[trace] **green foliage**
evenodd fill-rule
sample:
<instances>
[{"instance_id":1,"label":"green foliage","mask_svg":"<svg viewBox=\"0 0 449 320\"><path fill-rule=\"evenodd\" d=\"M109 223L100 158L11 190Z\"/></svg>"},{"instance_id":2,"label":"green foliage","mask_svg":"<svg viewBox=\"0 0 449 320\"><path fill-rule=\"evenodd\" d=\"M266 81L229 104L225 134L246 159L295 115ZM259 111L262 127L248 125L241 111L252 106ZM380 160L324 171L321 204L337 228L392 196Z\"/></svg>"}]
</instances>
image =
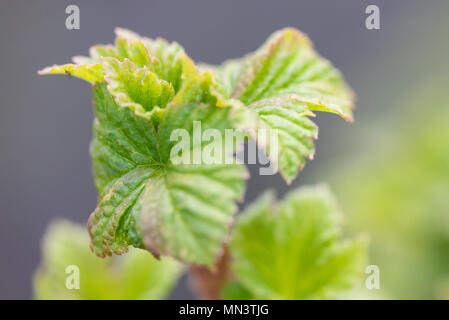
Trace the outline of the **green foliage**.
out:
<instances>
[{"instance_id":1,"label":"green foliage","mask_svg":"<svg viewBox=\"0 0 449 320\"><path fill-rule=\"evenodd\" d=\"M103 58L103 65L107 73L105 80L108 84L108 90L114 97L117 104L130 108L137 114L145 115L146 112L150 112L155 108L165 108L168 102L171 101L174 95L174 88L170 83L162 79L159 79L155 73L149 70L146 66L139 68L132 62L127 59L121 62L113 58Z\"/></svg>"},{"instance_id":2,"label":"green foliage","mask_svg":"<svg viewBox=\"0 0 449 320\"><path fill-rule=\"evenodd\" d=\"M59 221L53 223L48 229L43 242L43 260L40 267L36 273L34 281L34 294L36 299L160 299L165 297L174 285L182 270L182 266L168 257L158 261L145 251L138 249L132 249L124 255L105 260L97 257L88 249L89 237L84 227L67 221ZM67 289L65 280L71 275L66 273L66 268L73 265L79 267L79 289Z\"/></svg>"},{"instance_id":3,"label":"green foliage","mask_svg":"<svg viewBox=\"0 0 449 320\"><path fill-rule=\"evenodd\" d=\"M245 167L233 160L233 154L240 145L231 144L221 135L201 143L195 140L195 122L201 123L200 135L210 128L223 133L226 129L243 130L252 133L262 128L275 129L279 139L279 152L275 154L270 141L257 141L277 163L283 177L290 182L304 165L306 157L312 158L314 153L313 139L317 138L318 128L309 118L317 111L326 111L338 114L347 120L352 120L352 94L338 71L316 53L307 37L292 28L275 32L260 49L242 59L226 62L220 67L204 66L197 67L179 44L145 38L127 30L117 28L115 45L98 45L91 48L89 57L73 57L74 64L47 67L40 74L68 73L92 83L95 116L93 140L91 146L95 183L99 192L98 205L89 219L88 229L91 237L91 248L100 257L127 252L129 246L146 249L156 256L167 255L188 263L212 265L226 240L236 207L236 201L242 198L247 175ZM178 152L173 155L176 145L169 137L178 129L186 130L189 142L180 157ZM197 150L211 154L213 163L195 163L195 155ZM182 164L186 152L191 164Z\"/></svg>"},{"instance_id":4,"label":"green foliage","mask_svg":"<svg viewBox=\"0 0 449 320\"><path fill-rule=\"evenodd\" d=\"M216 70L229 95L233 98L238 99L257 115L257 121L252 129L265 128L278 130L279 154L272 153L272 160L278 159L277 165L283 178L290 183L304 166L306 157L312 159L314 154L314 147L313 140L317 138L318 128L308 117L314 116L313 111L325 111L338 114L348 121L352 121L353 95L340 74L328 61L320 57L314 50L310 41L305 35L294 29L288 28L276 32L270 36L266 43L253 53L239 60L231 60L225 63ZM270 142L261 142L270 155Z\"/></svg>"},{"instance_id":5,"label":"green foliage","mask_svg":"<svg viewBox=\"0 0 449 320\"><path fill-rule=\"evenodd\" d=\"M225 288L224 295L226 298L249 299L302 299L335 298L341 292L352 287L361 274L364 266L365 241L361 239L355 240L341 240L341 214L327 188L321 186L316 187L301 188L291 193L280 203L276 203L272 194L268 193L261 197L240 216L234 230L230 249L233 260L233 270L236 280Z\"/></svg>"},{"instance_id":6,"label":"green foliage","mask_svg":"<svg viewBox=\"0 0 449 320\"><path fill-rule=\"evenodd\" d=\"M236 208L234 201L243 196L245 172L244 166L236 164L178 164L169 157L174 143L169 138L174 129L185 128L193 140L193 121L201 121L201 129L213 128L223 130L229 126L227 116L229 109L215 108L192 103L181 107L172 105L167 108L156 129L151 121L137 115L127 108L122 108L118 106L104 85L96 85L93 90L96 119L91 151L94 162L94 169L96 184L100 192L99 205L89 220L89 231L91 235L93 250L100 256L119 254L127 250L128 245L147 249L155 255L170 255L184 261L206 264L212 264L226 236ZM207 142L197 146L192 140L189 146L193 156L195 148L208 148Z\"/></svg>"},{"instance_id":7,"label":"green foliage","mask_svg":"<svg viewBox=\"0 0 449 320\"><path fill-rule=\"evenodd\" d=\"M406 92L402 102L398 104L397 114L388 116L388 121L377 123L375 128L382 128L382 135L376 130L373 136L367 135L366 140L374 142L365 145L344 159L344 165L338 168L332 163L333 174L332 181L337 194L343 204L348 215L349 227L353 230L367 230L371 236L371 262L380 267L383 294L393 298L410 299L448 298L447 292L449 275L449 147L449 111L446 77L438 78L432 73L433 80L413 90L413 94ZM423 108L425 108L426 121L423 121ZM378 151L373 154L373 147Z\"/></svg>"}]
</instances>

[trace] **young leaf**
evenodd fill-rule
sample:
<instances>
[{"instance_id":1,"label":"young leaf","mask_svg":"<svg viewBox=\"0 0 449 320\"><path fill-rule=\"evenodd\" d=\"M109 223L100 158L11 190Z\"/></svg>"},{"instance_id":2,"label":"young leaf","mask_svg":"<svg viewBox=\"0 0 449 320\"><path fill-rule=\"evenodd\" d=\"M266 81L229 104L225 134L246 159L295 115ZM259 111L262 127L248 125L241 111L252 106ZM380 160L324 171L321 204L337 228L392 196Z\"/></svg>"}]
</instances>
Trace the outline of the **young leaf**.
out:
<instances>
[{"instance_id":1,"label":"young leaf","mask_svg":"<svg viewBox=\"0 0 449 320\"><path fill-rule=\"evenodd\" d=\"M114 58L107 57L103 59L103 66L106 73L105 80L108 84L108 90L115 98L117 104L124 107L129 107L138 115L146 116L150 114L153 109L158 110L164 108L172 99L174 95L174 90L172 84L164 80L158 78L157 75L146 66L139 68L132 62L126 58L122 63Z\"/></svg>"},{"instance_id":2,"label":"young leaf","mask_svg":"<svg viewBox=\"0 0 449 320\"><path fill-rule=\"evenodd\" d=\"M104 84L96 85L93 92L96 121L94 127L94 138L91 148L96 184L100 192L99 205L89 219L89 230L92 240L92 249L100 256L126 252L128 246L145 247L156 255L170 255L187 262L202 264L212 264L224 241L236 209L235 201L243 196L246 169L232 158L233 146L226 143L223 133L230 125L228 118L229 108L219 108L201 104L173 105L168 106L156 130L151 121L135 114L129 109L118 106ZM213 128L220 134L207 142L197 141L205 131ZM183 129L187 140L180 141L170 138L176 129ZM189 158L177 158L172 149L183 145L183 157L187 154ZM195 163L206 154L212 156L210 163ZM215 150L211 154L206 150Z\"/></svg>"},{"instance_id":3,"label":"young leaf","mask_svg":"<svg viewBox=\"0 0 449 320\"><path fill-rule=\"evenodd\" d=\"M257 141L265 147L287 181L291 181L304 164L306 157L313 158L313 140L317 135L317 127L308 119L314 110L339 113L348 120L351 116L351 95L338 72L314 52L307 38L295 30L287 29L275 33L261 49L241 60L233 60L216 70L219 80L213 71L199 69L177 43L169 43L162 39L154 40L142 37L128 30L116 29L117 38L114 45L98 45L91 48L89 57L74 57L75 65L55 66L41 70L42 74L59 73L72 74L94 84L94 102L95 108L94 139L91 145L95 182L100 194L97 208L89 220L92 248L100 256L126 252L129 245L150 250L155 255L166 254L188 262L211 264L220 248L235 210L235 201L242 196L246 170L233 162L232 156L235 146L228 148L228 141L223 144L223 131L232 127L246 130L268 128L278 138L280 150L276 153L270 139ZM190 164L182 164L183 157L171 154L172 149L180 146L169 139L175 129L185 129L188 136L187 156ZM211 135L208 143L198 143L195 137L195 121L201 121L200 136L209 128L218 129L218 137ZM198 164L196 154L207 154L212 162Z\"/></svg>"},{"instance_id":4,"label":"young leaf","mask_svg":"<svg viewBox=\"0 0 449 320\"><path fill-rule=\"evenodd\" d=\"M314 151L313 139L317 138L317 127L306 117L313 116L312 111L324 111L338 114L348 121L352 121L353 93L346 85L340 73L326 60L320 57L314 50L311 43L307 37L295 29L287 28L274 33L260 49L240 60L232 60L225 62L222 66L215 69L218 76L231 97L240 100L260 117L255 129L265 127L278 130L279 152L276 160L272 156L272 162L278 160L278 167L285 180L289 182L294 179L298 171L304 166L305 158L312 158ZM270 148L269 140L265 147Z\"/></svg>"},{"instance_id":5,"label":"young leaf","mask_svg":"<svg viewBox=\"0 0 449 320\"><path fill-rule=\"evenodd\" d=\"M349 230L365 230L371 234L370 248L372 253L372 259L381 271L381 281L380 290L371 290L395 299L447 299L443 292L449 285L443 279L449 279L449 246L449 133L449 92L447 88L447 72L440 69L441 75L429 69L427 76L416 80L413 92L403 92L393 111L375 122L375 126L382 129L382 135L376 130L372 132L367 128L363 132L363 141L370 141L376 144L378 152L372 154L372 143L359 144L358 148L351 147L351 153L342 155L338 166L334 160L324 167L323 173L328 177L347 213ZM423 108L426 104L426 121L422 122ZM353 137L351 141L356 142L358 137ZM404 265L415 266L404 269ZM415 271L419 269L419 278Z\"/></svg>"},{"instance_id":6,"label":"young leaf","mask_svg":"<svg viewBox=\"0 0 449 320\"><path fill-rule=\"evenodd\" d=\"M118 34L115 41L115 46L109 45L96 45L90 48L89 53L90 53L90 57L77 56L72 59L76 64L93 63L99 63L103 57L112 57L123 62L126 58L140 67L154 63L154 58L150 56L148 50L142 42L137 39L128 39Z\"/></svg>"},{"instance_id":7,"label":"young leaf","mask_svg":"<svg viewBox=\"0 0 449 320\"><path fill-rule=\"evenodd\" d=\"M158 261L147 252L135 248L123 256L118 256L105 260L97 257L88 249L89 237L84 227L67 221L53 222L45 234L42 248L43 260L34 277L34 297L40 299L160 299L165 297L176 282L182 271L182 265L168 257ZM73 285L77 284L77 279L69 277L75 277L79 274L79 289L69 289L65 284ZM77 267L77 271L71 269L65 270L70 266Z\"/></svg>"},{"instance_id":8,"label":"young leaf","mask_svg":"<svg viewBox=\"0 0 449 320\"><path fill-rule=\"evenodd\" d=\"M242 197L246 172L244 167L235 163L232 154L235 148L224 143L223 130L232 128L229 119L234 117L233 104L213 73L209 71L199 71L193 62L176 42L171 44L161 39L152 40L123 29L117 29L116 45L98 45L91 48L89 57L74 57L75 65L55 66L40 73L70 73L94 84L94 102L95 108L94 139L91 145L95 182L100 194L97 207L89 220L92 250L100 256L125 253L129 245L150 250L155 255L170 255L187 262L211 264L221 247L236 209L235 201ZM175 142L170 140L171 134L178 129L185 129L188 136L187 155L191 157L189 164L184 164L170 154ZM196 143L194 121L201 123L200 136L208 129L217 129L219 136L210 137L209 143ZM206 164L197 162L195 157L199 153L201 162L203 153L207 154L213 161ZM95 66L96 74L88 73Z\"/></svg>"},{"instance_id":9,"label":"young leaf","mask_svg":"<svg viewBox=\"0 0 449 320\"><path fill-rule=\"evenodd\" d=\"M143 37L129 30L121 28L116 28L115 31L117 37L125 39L128 41L134 41L141 42L148 51L148 54L156 59L160 64L158 75L160 78L165 80L172 84L176 92L180 89L182 81L183 75L189 72L188 68L191 68L190 58L187 57L182 46L175 42L170 43L161 38L153 39Z\"/></svg>"},{"instance_id":10,"label":"young leaf","mask_svg":"<svg viewBox=\"0 0 449 320\"><path fill-rule=\"evenodd\" d=\"M266 43L245 60L242 72L234 87L232 96L239 99L248 105L261 100L270 98L294 96L299 101L306 103L311 110L334 112L348 120L352 120L353 95L350 89L346 86L340 73L326 60L320 57L314 50L310 41L305 35L294 29L288 28L276 32L270 36Z\"/></svg>"},{"instance_id":11,"label":"young leaf","mask_svg":"<svg viewBox=\"0 0 449 320\"><path fill-rule=\"evenodd\" d=\"M272 149L274 148L269 138L265 143L265 148L268 155L272 157L274 167L279 169L284 179L289 183L296 177L298 170L302 170L305 164L305 158L313 159L315 150L313 140L318 138L318 127L307 116L314 116L305 103L296 101L294 97L285 97L283 98L275 98L258 101L250 106L250 109L255 111L258 117L257 127L259 130L264 128L272 135L277 135L277 151Z\"/></svg>"},{"instance_id":12,"label":"young leaf","mask_svg":"<svg viewBox=\"0 0 449 320\"><path fill-rule=\"evenodd\" d=\"M120 61L127 59L134 63L139 67L150 65L157 65L160 63L148 54L147 48L139 41L128 40L122 37L116 37L115 47L110 45L97 45L90 48L90 57L76 56L72 58L75 64L55 65L42 69L38 74L69 74L82 79L91 83L99 82L103 81L105 74L102 64L102 57L112 57L117 59Z\"/></svg>"},{"instance_id":13,"label":"young leaf","mask_svg":"<svg viewBox=\"0 0 449 320\"><path fill-rule=\"evenodd\" d=\"M222 85L216 78L214 73L209 71L199 71L193 61L189 58L180 45L175 42L171 43L159 38L155 40L139 36L131 31L118 28L115 31L117 35L114 46L110 45L96 45L90 48L90 57L78 56L72 57L75 64L55 65L40 70L38 74L69 74L94 84L106 81L109 89L120 106L131 108L137 114L149 118L161 116L163 109L168 103L175 104L181 104L193 102L203 102L222 107L235 105L237 101L231 100Z\"/></svg>"},{"instance_id":14,"label":"young leaf","mask_svg":"<svg viewBox=\"0 0 449 320\"><path fill-rule=\"evenodd\" d=\"M273 195L269 193L261 197L240 216L233 232L233 238L230 246L236 282L230 284L224 292L225 298L242 297L261 299L311 299L335 297L338 292L350 288L362 271L364 261L365 243L360 240L341 240L341 216L329 191L325 187L300 188L291 193L279 204L275 203Z\"/></svg>"},{"instance_id":15,"label":"young leaf","mask_svg":"<svg viewBox=\"0 0 449 320\"><path fill-rule=\"evenodd\" d=\"M103 80L105 73L101 64L99 63L95 63L91 64L86 64L78 65L74 64L58 65L54 65L43 69L37 72L42 75L55 74L68 74L79 78L92 83L104 81Z\"/></svg>"},{"instance_id":16,"label":"young leaf","mask_svg":"<svg viewBox=\"0 0 449 320\"><path fill-rule=\"evenodd\" d=\"M75 64L55 65L45 68L38 73L41 74L70 74L92 83L103 81L105 73L103 69L102 58L114 58L121 62L128 60L135 64L139 69L145 66L151 67L151 71L155 72L157 76L173 85L176 92L182 83L183 74L186 70L184 63L188 63L187 69L191 69L190 62L182 47L176 43L169 43L161 39L154 40L141 37L127 30L116 28L116 36L115 45L96 45L90 48L90 57L76 56L72 59Z\"/></svg>"}]
</instances>

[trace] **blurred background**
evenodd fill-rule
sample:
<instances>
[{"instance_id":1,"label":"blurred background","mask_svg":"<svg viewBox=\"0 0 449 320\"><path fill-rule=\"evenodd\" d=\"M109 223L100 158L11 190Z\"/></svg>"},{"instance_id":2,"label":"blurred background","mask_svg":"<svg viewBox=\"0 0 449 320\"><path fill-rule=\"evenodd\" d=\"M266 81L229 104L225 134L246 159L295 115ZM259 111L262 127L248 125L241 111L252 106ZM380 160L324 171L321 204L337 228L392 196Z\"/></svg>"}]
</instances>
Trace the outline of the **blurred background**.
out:
<instances>
[{"instance_id":1,"label":"blurred background","mask_svg":"<svg viewBox=\"0 0 449 320\"><path fill-rule=\"evenodd\" d=\"M216 64L226 59L240 56L257 48L273 31L286 26L296 27L310 36L319 52L341 70L358 96L354 124L348 124L332 115L319 114L317 120L320 130L315 160L309 163L290 187L278 176L258 176L258 168L252 165L245 201L250 202L265 189L273 188L281 195L296 186L327 181L336 194L345 213L348 233L367 233L371 239L370 263L380 266L381 289L375 296L390 298L449 298L449 4L448 0L419 1L379 0L361 1L242 0L114 1L99 0L91 1L32 1L2 0L0 6L0 195L0 299L32 299L32 276L40 261L40 241L50 221L57 216L84 224L96 205L96 192L91 174L91 164L88 151L93 117L89 84L76 79L58 76L39 77L35 71L49 65L67 63L73 55L86 54L91 44L112 42L114 26L126 27L148 37L162 37L180 42L193 60ZM80 30L66 30L65 25L65 9L71 3L80 7ZM370 3L380 7L380 30L367 30L365 9ZM193 298L185 276L168 298Z\"/></svg>"}]
</instances>

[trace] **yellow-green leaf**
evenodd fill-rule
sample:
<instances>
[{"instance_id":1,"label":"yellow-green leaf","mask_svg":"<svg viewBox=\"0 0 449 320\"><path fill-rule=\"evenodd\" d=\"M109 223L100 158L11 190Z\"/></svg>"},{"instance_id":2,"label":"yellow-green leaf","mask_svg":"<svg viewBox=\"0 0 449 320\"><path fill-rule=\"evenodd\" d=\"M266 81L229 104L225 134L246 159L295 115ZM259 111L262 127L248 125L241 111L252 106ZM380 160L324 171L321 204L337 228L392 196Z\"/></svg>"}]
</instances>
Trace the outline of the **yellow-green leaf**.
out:
<instances>
[{"instance_id":1,"label":"yellow-green leaf","mask_svg":"<svg viewBox=\"0 0 449 320\"><path fill-rule=\"evenodd\" d=\"M244 166L233 160L234 145L229 146L224 137L225 130L232 127L227 117L232 108L221 108L204 104L168 105L156 128L151 120L137 115L129 109L118 106L104 84L94 88L94 103L96 118L93 141L91 151L94 162L94 172L100 193L98 206L89 219L89 226L92 248L97 255L104 256L126 252L128 246L146 248L155 255L169 255L186 262L209 265L213 263L228 234L233 215L237 209L235 202L242 198L247 173ZM186 162L179 161L178 154L172 154L173 147L185 144L189 157ZM196 141L209 129L215 129L219 136L208 141ZM175 130L183 130L188 139L181 141L171 138ZM212 162L205 163L203 155L211 146L213 151ZM195 154L200 156L199 163L195 162Z\"/></svg>"},{"instance_id":2,"label":"yellow-green leaf","mask_svg":"<svg viewBox=\"0 0 449 320\"><path fill-rule=\"evenodd\" d=\"M128 107L133 110L136 114L148 117L153 109L158 110L165 108L167 104L171 101L174 95L174 90L172 84L164 80L158 78L156 74L151 69L152 66L139 68L131 61L126 58L122 63L114 58L107 57L102 59L104 69L106 72L105 80L108 84L107 88L114 97L117 104L124 107Z\"/></svg>"},{"instance_id":3,"label":"yellow-green leaf","mask_svg":"<svg viewBox=\"0 0 449 320\"><path fill-rule=\"evenodd\" d=\"M255 132L264 128L273 129L272 134L276 135L279 141L278 152L273 152L270 141L257 141L261 146L267 148L267 152L272 162L280 171L286 181L290 183L304 166L306 158L313 158L314 150L313 140L317 138L317 126L306 117L314 116L313 111L324 111L338 114L348 121L352 121L352 114L354 95L339 72L326 60L318 55L314 49L310 40L298 30L287 28L276 32L257 50L241 59L236 59L227 61L218 67L204 65L203 68L214 70L227 92L233 99L237 99L253 111L258 119L252 128Z\"/></svg>"},{"instance_id":4,"label":"yellow-green leaf","mask_svg":"<svg viewBox=\"0 0 449 320\"><path fill-rule=\"evenodd\" d=\"M235 292L240 299L244 293L247 298L264 299L305 299L332 298L344 290L350 289L363 272L365 253L365 240L343 240L341 230L341 215L332 196L327 188L320 186L301 188L291 193L280 203L276 203L272 194L268 193L263 196L238 217L230 247L233 264L232 268L238 285L232 285L239 290L225 290L232 295L224 298L233 298Z\"/></svg>"},{"instance_id":5,"label":"yellow-green leaf","mask_svg":"<svg viewBox=\"0 0 449 320\"><path fill-rule=\"evenodd\" d=\"M55 65L41 69L38 73L42 75L57 74L66 74L71 75L92 83L104 81L103 80L105 73L101 64L102 63L95 63L91 64L76 65L74 64L59 65Z\"/></svg>"},{"instance_id":6,"label":"yellow-green leaf","mask_svg":"<svg viewBox=\"0 0 449 320\"><path fill-rule=\"evenodd\" d=\"M162 299L168 294L181 274L182 266L177 262L169 258L164 258L158 261L147 252L139 249L132 249L126 254L106 259L99 258L88 249L89 237L84 226L62 220L57 222L53 222L47 231L42 244L42 259L41 264L34 277L34 295L36 299L67 299L88 300L97 299L101 300L108 299ZM79 289L75 288L79 285Z\"/></svg>"}]
</instances>

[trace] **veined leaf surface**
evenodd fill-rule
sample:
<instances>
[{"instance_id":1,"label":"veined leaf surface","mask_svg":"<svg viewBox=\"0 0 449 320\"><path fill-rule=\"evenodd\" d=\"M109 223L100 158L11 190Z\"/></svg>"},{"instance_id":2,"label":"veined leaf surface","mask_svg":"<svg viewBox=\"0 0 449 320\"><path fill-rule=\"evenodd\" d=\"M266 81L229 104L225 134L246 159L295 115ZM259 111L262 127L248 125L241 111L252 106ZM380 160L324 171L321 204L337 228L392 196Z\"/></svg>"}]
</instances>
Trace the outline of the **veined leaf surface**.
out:
<instances>
[{"instance_id":1,"label":"veined leaf surface","mask_svg":"<svg viewBox=\"0 0 449 320\"><path fill-rule=\"evenodd\" d=\"M310 41L306 36L295 29L289 28L275 32L258 50L241 59L229 60L219 67L205 66L214 69L230 96L239 100L259 116L259 120L256 124L255 130L266 127L277 130L279 150L275 158L271 152L271 159L278 167L282 175L287 182L292 181L304 165L306 158L313 158L314 150L313 140L317 138L317 126L307 118L314 115L312 111L324 111L338 114L348 121L352 121L353 93L345 83L339 71L333 68L331 64L316 53ZM270 149L270 140L267 144L261 143L263 147Z\"/></svg>"},{"instance_id":2,"label":"veined leaf surface","mask_svg":"<svg viewBox=\"0 0 449 320\"><path fill-rule=\"evenodd\" d=\"M337 293L350 288L361 274L364 264L365 242L361 240L341 240L341 216L329 191L323 187L306 187L292 192L280 203L275 203L274 196L269 193L263 196L239 216L230 246L236 283L224 291L231 295L224 298L242 297L260 299L319 299L335 297Z\"/></svg>"},{"instance_id":3,"label":"veined leaf surface","mask_svg":"<svg viewBox=\"0 0 449 320\"><path fill-rule=\"evenodd\" d=\"M89 220L89 230L92 240L92 248L100 256L126 252L128 246L145 247L156 255L169 255L187 262L206 264L212 264L228 233L228 229L236 209L235 201L243 196L246 169L232 158L232 146L227 146L222 135L207 142L199 142L194 132L201 135L205 130L213 128L223 133L226 128L230 128L228 117L229 108L221 108L198 104L176 105L168 106L156 130L151 121L135 114L128 108L119 107L104 85L94 86L94 101L96 120L94 127L94 138L91 148L96 184L100 191L99 204ZM170 139L175 129L183 129L188 137L186 148L190 157L187 162L177 161L176 154L172 156L172 150L178 141ZM202 162L195 163L197 154L201 156L207 148L218 150L222 148L221 152L212 153L212 157L220 157L210 164Z\"/></svg>"}]
</instances>

